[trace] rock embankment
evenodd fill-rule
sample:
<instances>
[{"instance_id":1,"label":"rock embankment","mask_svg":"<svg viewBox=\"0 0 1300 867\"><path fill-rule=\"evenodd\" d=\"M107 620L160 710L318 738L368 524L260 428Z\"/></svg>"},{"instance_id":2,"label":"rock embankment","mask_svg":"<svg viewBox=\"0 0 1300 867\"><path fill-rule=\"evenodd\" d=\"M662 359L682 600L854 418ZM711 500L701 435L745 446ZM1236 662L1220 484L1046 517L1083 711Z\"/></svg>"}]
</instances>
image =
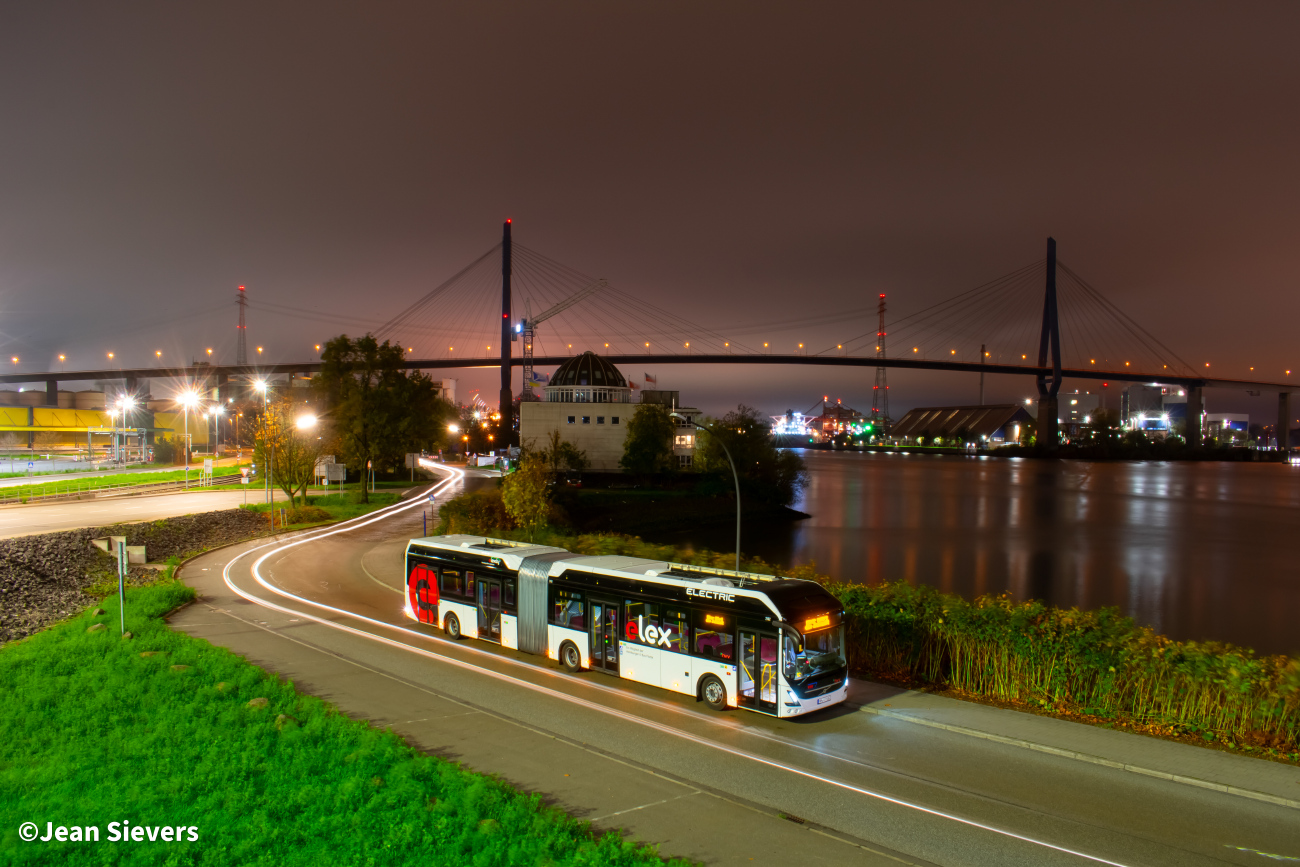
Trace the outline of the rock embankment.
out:
<instances>
[{"instance_id":1,"label":"rock embankment","mask_svg":"<svg viewBox=\"0 0 1300 867\"><path fill-rule=\"evenodd\" d=\"M161 562L264 533L268 522L257 513L238 508L135 524L120 524L0 540L0 644L30 635L49 624L76 613L97 600L97 590L114 585L115 560L92 546L91 539L112 535L125 535L128 545L144 545L150 562ZM142 583L157 574L155 570L132 567L129 577L130 583Z\"/></svg>"}]
</instances>

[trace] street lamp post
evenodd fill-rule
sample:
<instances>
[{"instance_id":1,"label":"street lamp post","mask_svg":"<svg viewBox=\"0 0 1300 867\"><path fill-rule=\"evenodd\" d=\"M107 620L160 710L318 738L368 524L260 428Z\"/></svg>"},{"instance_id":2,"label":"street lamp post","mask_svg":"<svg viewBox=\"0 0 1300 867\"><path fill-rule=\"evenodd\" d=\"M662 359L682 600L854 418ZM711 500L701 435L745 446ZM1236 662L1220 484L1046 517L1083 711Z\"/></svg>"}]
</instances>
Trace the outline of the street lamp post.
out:
<instances>
[{"instance_id":1,"label":"street lamp post","mask_svg":"<svg viewBox=\"0 0 1300 867\"><path fill-rule=\"evenodd\" d=\"M184 489L188 490L188 473L190 442L190 437L188 429L188 413L190 408L195 405L198 399L197 393L191 390L181 393L180 402L183 408L184 420Z\"/></svg>"},{"instance_id":2,"label":"street lamp post","mask_svg":"<svg viewBox=\"0 0 1300 867\"><path fill-rule=\"evenodd\" d=\"M270 455L266 460L266 500L269 506L273 499L272 477L273 453L274 445L273 440L264 444ZM259 380L254 383L256 389L261 392L263 399L263 429L266 429L267 405L267 393L268 385L266 380Z\"/></svg>"},{"instance_id":3,"label":"street lamp post","mask_svg":"<svg viewBox=\"0 0 1300 867\"><path fill-rule=\"evenodd\" d=\"M733 460L723 438L719 436L708 426L696 420L693 424L697 427L701 427L715 436L724 450L733 474L733 480L735 485L736 505L735 571L740 572L741 544L741 501L738 474ZM690 422L691 420L677 412L671 412L670 416Z\"/></svg>"}]
</instances>

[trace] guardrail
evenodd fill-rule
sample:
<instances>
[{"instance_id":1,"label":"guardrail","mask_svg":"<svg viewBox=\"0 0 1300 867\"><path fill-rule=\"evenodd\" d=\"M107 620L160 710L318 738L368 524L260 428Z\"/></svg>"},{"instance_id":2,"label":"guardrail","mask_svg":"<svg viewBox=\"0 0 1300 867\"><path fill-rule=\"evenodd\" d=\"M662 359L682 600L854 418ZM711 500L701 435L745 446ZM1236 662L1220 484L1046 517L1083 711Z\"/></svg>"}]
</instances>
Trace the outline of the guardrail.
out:
<instances>
[{"instance_id":1,"label":"guardrail","mask_svg":"<svg viewBox=\"0 0 1300 867\"><path fill-rule=\"evenodd\" d=\"M197 478L188 483L184 480L133 484L129 483L93 486L89 481L60 483L56 482L42 484L39 492L22 493L20 486L14 486L12 494L7 493L5 488L0 488L0 505L32 504L63 500L80 500L174 492L191 488L200 489ZM241 476L237 474L212 479L210 485L239 483Z\"/></svg>"}]
</instances>

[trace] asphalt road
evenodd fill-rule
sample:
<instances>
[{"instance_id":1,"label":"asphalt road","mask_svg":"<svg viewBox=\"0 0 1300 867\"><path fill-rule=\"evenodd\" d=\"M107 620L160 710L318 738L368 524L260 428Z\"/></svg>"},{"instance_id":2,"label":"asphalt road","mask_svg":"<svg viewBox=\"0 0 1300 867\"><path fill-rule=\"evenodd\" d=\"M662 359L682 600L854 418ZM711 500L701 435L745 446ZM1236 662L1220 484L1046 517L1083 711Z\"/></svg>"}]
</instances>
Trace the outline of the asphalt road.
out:
<instances>
[{"instance_id":1,"label":"asphalt road","mask_svg":"<svg viewBox=\"0 0 1300 867\"><path fill-rule=\"evenodd\" d=\"M392 727L419 745L536 790L603 827L624 828L666 852L716 863L901 863L955 865L1159 865L1266 864L1300 855L1300 811L859 712L864 702L888 703L889 692L873 685L858 685L849 705L795 720L780 720L742 711L715 714L689 698L591 673L571 677L550 661L475 641L455 642L402 616L402 550L409 537L420 534L420 510L411 510L346 531L321 531L299 545L255 543L207 555L186 568L185 577L203 593L203 602L176 617L177 626L231 647L354 713Z\"/></svg>"},{"instance_id":2,"label":"asphalt road","mask_svg":"<svg viewBox=\"0 0 1300 867\"><path fill-rule=\"evenodd\" d=\"M71 500L43 505L17 505L0 508L0 538L4 538L125 522L147 521L188 514L234 508L245 503L244 491L192 491L170 494L115 497L92 500ZM265 493L260 487L247 493L250 502L264 502ZM285 500L284 493L277 491L277 500Z\"/></svg>"}]
</instances>

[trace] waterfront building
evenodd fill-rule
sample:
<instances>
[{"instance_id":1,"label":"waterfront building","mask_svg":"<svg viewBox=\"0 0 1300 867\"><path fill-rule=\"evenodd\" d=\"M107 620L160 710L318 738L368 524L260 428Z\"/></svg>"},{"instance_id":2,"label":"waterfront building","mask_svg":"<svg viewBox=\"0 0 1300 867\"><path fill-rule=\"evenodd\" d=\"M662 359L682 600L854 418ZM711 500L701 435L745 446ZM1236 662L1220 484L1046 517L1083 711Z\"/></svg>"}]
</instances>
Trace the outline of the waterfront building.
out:
<instances>
[{"instance_id":1,"label":"waterfront building","mask_svg":"<svg viewBox=\"0 0 1300 867\"><path fill-rule=\"evenodd\" d=\"M979 406L925 407L912 409L895 423L890 433L891 438L905 443L932 444L937 439L946 444L960 444L977 443L988 446L1018 443L1033 433L1036 419L1022 406L1011 404Z\"/></svg>"},{"instance_id":2,"label":"waterfront building","mask_svg":"<svg viewBox=\"0 0 1300 867\"><path fill-rule=\"evenodd\" d=\"M617 367L602 357L589 351L563 362L551 377L541 401L523 401L520 405L520 442L526 447L543 449L554 431L559 431L561 438L586 453L589 469L595 472L620 472L628 421L636 408L632 388ZM642 391L641 402L662 404L686 417L679 420L674 440L674 452L681 467L692 466L695 447L694 419L700 414L698 409L680 406L677 391Z\"/></svg>"}]
</instances>

